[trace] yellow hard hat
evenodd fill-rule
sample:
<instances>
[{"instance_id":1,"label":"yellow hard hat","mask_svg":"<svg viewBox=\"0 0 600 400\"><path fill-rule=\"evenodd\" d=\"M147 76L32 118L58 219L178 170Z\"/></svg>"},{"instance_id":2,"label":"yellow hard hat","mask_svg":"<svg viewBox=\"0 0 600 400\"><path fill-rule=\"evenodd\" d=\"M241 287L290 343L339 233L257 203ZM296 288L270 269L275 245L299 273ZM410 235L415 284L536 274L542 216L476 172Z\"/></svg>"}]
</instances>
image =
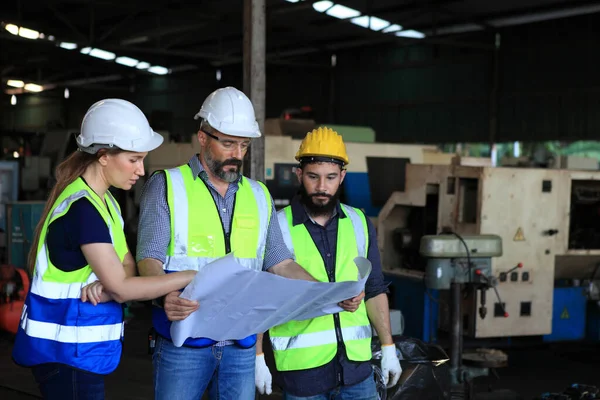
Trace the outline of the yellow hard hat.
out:
<instances>
[{"instance_id":1,"label":"yellow hard hat","mask_svg":"<svg viewBox=\"0 0 600 400\"><path fill-rule=\"evenodd\" d=\"M342 162L344 166L350 163L346 152L346 148L341 135L330 128L324 127L319 127L308 133L303 140L297 153L295 159L299 161L304 158L310 157L332 159L331 161Z\"/></svg>"}]
</instances>

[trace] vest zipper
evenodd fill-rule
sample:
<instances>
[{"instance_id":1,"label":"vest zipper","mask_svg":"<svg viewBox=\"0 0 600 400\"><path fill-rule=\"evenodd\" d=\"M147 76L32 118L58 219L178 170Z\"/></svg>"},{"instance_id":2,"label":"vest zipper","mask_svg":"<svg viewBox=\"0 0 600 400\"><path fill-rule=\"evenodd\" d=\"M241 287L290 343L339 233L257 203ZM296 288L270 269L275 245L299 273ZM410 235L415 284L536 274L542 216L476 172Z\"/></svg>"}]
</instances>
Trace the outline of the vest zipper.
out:
<instances>
[{"instance_id":1,"label":"vest zipper","mask_svg":"<svg viewBox=\"0 0 600 400\"><path fill-rule=\"evenodd\" d=\"M343 342L341 330L341 324L340 320L339 313L333 314L335 330L336 334L337 345L338 351L344 351L345 347ZM335 282L335 274L336 260L334 260L334 264L333 271L327 271L329 282ZM340 370L336 376L338 385L343 382L342 372ZM327 270L326 264L327 264L325 259L323 259L324 265Z\"/></svg>"}]
</instances>

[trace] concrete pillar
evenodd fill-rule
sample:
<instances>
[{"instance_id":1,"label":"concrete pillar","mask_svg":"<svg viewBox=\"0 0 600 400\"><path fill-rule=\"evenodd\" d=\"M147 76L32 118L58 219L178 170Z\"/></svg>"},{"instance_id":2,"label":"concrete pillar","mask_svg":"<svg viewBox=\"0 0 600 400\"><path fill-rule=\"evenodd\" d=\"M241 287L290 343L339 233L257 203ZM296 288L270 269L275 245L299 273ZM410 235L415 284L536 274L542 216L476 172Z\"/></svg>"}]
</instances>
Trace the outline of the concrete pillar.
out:
<instances>
[{"instance_id":1,"label":"concrete pillar","mask_svg":"<svg viewBox=\"0 0 600 400\"><path fill-rule=\"evenodd\" d=\"M264 168L265 160L264 131L266 80L266 19L265 0L244 0L244 29L243 52L243 90L253 103L258 123L263 136L257 139L253 139L247 158L244 163L244 171L246 176L264 182Z\"/></svg>"}]
</instances>

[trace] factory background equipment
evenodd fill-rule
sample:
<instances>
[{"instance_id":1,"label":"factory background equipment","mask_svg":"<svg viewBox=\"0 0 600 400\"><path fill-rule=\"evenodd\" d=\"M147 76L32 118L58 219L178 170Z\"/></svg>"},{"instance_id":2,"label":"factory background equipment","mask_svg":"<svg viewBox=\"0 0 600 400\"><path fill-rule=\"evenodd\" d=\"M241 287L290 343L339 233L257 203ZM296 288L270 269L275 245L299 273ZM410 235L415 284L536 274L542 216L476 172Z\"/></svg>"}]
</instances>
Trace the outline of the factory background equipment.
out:
<instances>
[{"instance_id":1,"label":"factory background equipment","mask_svg":"<svg viewBox=\"0 0 600 400\"><path fill-rule=\"evenodd\" d=\"M18 326L27 293L30 285L30 279L25 269L19 268L6 264L0 266L0 331L5 331L13 334L17 334Z\"/></svg>"},{"instance_id":2,"label":"factory background equipment","mask_svg":"<svg viewBox=\"0 0 600 400\"><path fill-rule=\"evenodd\" d=\"M449 310L449 323L450 375L453 392L463 394L465 398L470 399L472 380L476 377L489 375L490 368L500 368L507 365L507 355L500 351L490 349L474 351L463 351L463 328L465 312L473 312L473 310L463 310L463 304L469 304L465 299L472 297L479 297L481 305L477 311L480 319L490 318L487 312L487 293L490 289L495 292L497 300L501 302L496 287L499 281L492 275L492 259L503 256L502 239L496 235L468 235L462 236L452 232L439 235L426 235L421 238L419 246L419 253L425 262L425 270L424 279L426 288L443 291Z\"/></svg>"},{"instance_id":3,"label":"factory background equipment","mask_svg":"<svg viewBox=\"0 0 600 400\"><path fill-rule=\"evenodd\" d=\"M482 298L475 296L465 298L463 326L465 335L476 339L490 338L539 337L546 342L591 338L598 341L597 313L600 249L600 172L545 169L496 168L452 165L426 165L406 164L405 190L393 192L378 216L378 240L385 275L393 282L393 307L403 310L407 335L434 341L438 340L438 327L447 327L449 311L438 288L424 285L427 261L419 252L420 238L449 230L463 236L493 234L502 238L503 256L491 259L491 275L498 278L497 290L501 301L487 297L489 304L488 318L478 318Z\"/></svg>"},{"instance_id":4,"label":"factory background equipment","mask_svg":"<svg viewBox=\"0 0 600 400\"><path fill-rule=\"evenodd\" d=\"M7 215L6 204L17 201L19 188L19 165L17 161L0 161L0 260L7 258Z\"/></svg>"}]
</instances>

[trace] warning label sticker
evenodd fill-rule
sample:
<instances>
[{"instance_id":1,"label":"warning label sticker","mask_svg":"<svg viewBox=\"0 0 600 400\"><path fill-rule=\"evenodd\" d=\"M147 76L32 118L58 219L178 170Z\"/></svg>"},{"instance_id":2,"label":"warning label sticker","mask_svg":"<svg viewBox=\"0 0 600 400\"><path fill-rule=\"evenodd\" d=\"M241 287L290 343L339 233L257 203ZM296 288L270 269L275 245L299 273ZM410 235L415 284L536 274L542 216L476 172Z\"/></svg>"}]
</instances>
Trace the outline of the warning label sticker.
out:
<instances>
[{"instance_id":1,"label":"warning label sticker","mask_svg":"<svg viewBox=\"0 0 600 400\"><path fill-rule=\"evenodd\" d=\"M523 234L523 230L520 226L517 230L517 231L514 236L513 241L525 241L524 232Z\"/></svg>"},{"instance_id":2,"label":"warning label sticker","mask_svg":"<svg viewBox=\"0 0 600 400\"><path fill-rule=\"evenodd\" d=\"M570 318L569 313L567 307L565 307L562 312L560 318L563 319L568 319Z\"/></svg>"}]
</instances>

